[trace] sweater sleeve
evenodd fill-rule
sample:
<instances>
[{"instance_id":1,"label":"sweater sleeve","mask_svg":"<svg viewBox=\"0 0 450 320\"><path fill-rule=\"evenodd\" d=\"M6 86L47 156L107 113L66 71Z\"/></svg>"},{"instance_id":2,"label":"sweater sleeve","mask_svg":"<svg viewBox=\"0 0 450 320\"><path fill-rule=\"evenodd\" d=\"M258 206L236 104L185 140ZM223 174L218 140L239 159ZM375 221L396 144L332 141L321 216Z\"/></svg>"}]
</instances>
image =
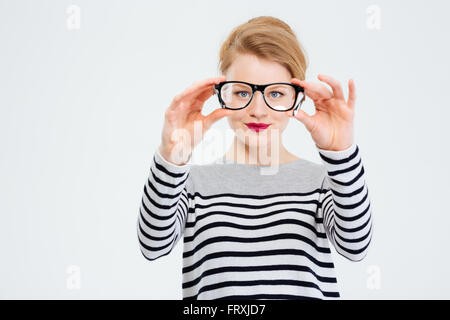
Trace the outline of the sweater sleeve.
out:
<instances>
[{"instance_id":1,"label":"sweater sleeve","mask_svg":"<svg viewBox=\"0 0 450 320\"><path fill-rule=\"evenodd\" d=\"M347 149L340 151L332 151L319 149L319 154L326 169L326 173L323 181L322 188L325 192L321 193L320 206L323 218L323 222L327 236L338 253L344 257L352 261L360 261L366 256L373 232L372 223L371 206L368 189L365 181L364 170L360 155L358 146L354 144Z\"/></svg>"},{"instance_id":2,"label":"sweater sleeve","mask_svg":"<svg viewBox=\"0 0 450 320\"><path fill-rule=\"evenodd\" d=\"M169 254L182 236L185 228L185 223L189 209L188 184L188 178L190 170L190 164L187 164L179 166L169 162L163 158L158 149L156 149L150 167L150 172L147 180L144 186L137 222L137 233L141 252L148 260L152 261L161 257Z\"/></svg>"}]
</instances>

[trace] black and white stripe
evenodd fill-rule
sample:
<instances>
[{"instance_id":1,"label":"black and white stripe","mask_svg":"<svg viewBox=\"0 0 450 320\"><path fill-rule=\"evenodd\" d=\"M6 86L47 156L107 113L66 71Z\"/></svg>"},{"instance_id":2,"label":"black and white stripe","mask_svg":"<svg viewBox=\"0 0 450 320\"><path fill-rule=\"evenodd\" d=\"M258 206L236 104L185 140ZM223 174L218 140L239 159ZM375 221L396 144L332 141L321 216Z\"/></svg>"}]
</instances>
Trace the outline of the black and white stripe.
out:
<instances>
[{"instance_id":1,"label":"black and white stripe","mask_svg":"<svg viewBox=\"0 0 450 320\"><path fill-rule=\"evenodd\" d=\"M329 238L338 253L352 261L360 261L366 256L371 239L373 227L372 224L371 207L368 188L364 178L364 169L359 152L358 146L354 145L349 156L335 152L320 150L319 154L323 161L328 173L324 180L323 188L328 190L321 201L325 227Z\"/></svg>"},{"instance_id":2,"label":"black and white stripe","mask_svg":"<svg viewBox=\"0 0 450 320\"><path fill-rule=\"evenodd\" d=\"M187 215L189 202L185 186L189 175L189 170L188 165L184 166L176 166L166 161L156 152L154 156L150 170L150 174L144 188L140 208L138 223L138 238L142 254L149 260L154 260L165 255L169 254L182 236ZM155 160L157 156L159 160Z\"/></svg>"},{"instance_id":3,"label":"black and white stripe","mask_svg":"<svg viewBox=\"0 0 450 320\"><path fill-rule=\"evenodd\" d=\"M199 168L193 172L190 165L177 166L168 162L156 151L151 165L149 177L144 188L137 227L141 252L148 260L154 260L170 253L180 238L184 236L183 263L183 299L331 299L340 297L329 243L331 242L339 254L352 261L359 261L365 257L371 240L372 226L370 202L358 147L354 145L349 149L339 152L319 150L325 168L321 167L320 178L309 190L298 192L276 192L260 195L249 189L247 193L235 193L224 184L220 192L210 192L213 183L224 183L207 174L201 177ZM245 170L244 165L238 170Z\"/></svg>"}]
</instances>

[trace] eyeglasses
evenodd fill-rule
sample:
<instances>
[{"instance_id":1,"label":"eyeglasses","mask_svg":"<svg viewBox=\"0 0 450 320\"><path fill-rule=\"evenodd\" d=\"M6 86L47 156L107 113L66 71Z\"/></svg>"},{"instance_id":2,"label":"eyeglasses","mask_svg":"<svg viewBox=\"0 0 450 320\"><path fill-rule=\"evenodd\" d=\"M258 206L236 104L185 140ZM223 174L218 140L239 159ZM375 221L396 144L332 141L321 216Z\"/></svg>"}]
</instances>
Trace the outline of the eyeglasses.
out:
<instances>
[{"instance_id":1,"label":"eyeglasses","mask_svg":"<svg viewBox=\"0 0 450 320\"><path fill-rule=\"evenodd\" d=\"M242 81L226 81L214 85L214 88L222 108L237 110L243 109L249 105L253 98L256 91L260 91L267 106L273 110L283 112L293 109L293 115L295 115L299 107L305 99L304 88L296 84L281 82L262 85L258 85Z\"/></svg>"}]
</instances>

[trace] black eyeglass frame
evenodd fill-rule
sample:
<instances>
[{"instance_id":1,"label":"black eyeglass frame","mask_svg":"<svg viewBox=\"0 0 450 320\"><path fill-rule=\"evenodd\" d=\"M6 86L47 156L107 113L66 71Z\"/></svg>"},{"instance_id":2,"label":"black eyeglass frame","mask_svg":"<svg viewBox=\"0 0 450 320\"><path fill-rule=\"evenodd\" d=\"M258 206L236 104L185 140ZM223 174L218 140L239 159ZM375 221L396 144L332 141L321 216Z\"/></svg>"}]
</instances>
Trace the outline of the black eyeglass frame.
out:
<instances>
[{"instance_id":1,"label":"black eyeglass frame","mask_svg":"<svg viewBox=\"0 0 450 320\"><path fill-rule=\"evenodd\" d=\"M285 112L294 109L292 114L295 115L298 109L301 105L305 99L306 95L304 94L300 102L295 107L295 103L297 100L299 91L304 93L304 88L299 85L285 82L280 82L261 85L254 84L242 81L225 81L214 85L214 90L217 95L222 108L233 110L240 110L246 108L251 102L253 98L256 91L261 91L264 101L269 108L275 111L281 112ZM295 90L295 96L294 103L289 109L283 110L278 110L271 107L267 102L265 98L264 91L266 87L270 86L280 84L288 85L292 86ZM220 93L222 88L225 84L229 84L230 83L240 83L248 85L252 88L252 95L250 99L246 105L240 108L230 108L226 106L222 98Z\"/></svg>"}]
</instances>

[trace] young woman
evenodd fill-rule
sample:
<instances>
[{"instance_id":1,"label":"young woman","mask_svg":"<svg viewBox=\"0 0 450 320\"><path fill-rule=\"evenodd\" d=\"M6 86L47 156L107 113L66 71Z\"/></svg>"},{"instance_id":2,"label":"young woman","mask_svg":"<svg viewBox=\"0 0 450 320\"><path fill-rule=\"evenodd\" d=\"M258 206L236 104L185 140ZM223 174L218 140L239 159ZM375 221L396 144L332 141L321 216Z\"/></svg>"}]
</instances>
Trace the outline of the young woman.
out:
<instances>
[{"instance_id":1,"label":"young woman","mask_svg":"<svg viewBox=\"0 0 450 320\"><path fill-rule=\"evenodd\" d=\"M197 82L175 97L166 112L161 143L154 153L147 183L144 187L137 228L141 252L149 260L155 260L170 253L182 236L184 241L182 299L327 299L340 297L331 251L331 243L338 253L351 261L360 261L366 256L372 235L372 222L370 202L359 150L353 139L353 120L355 105L355 87L353 81L349 81L349 96L346 101L340 84L330 76L320 75L318 79L330 85L332 92L323 83L305 82L306 58L294 33L286 23L273 17L257 17L235 28L220 50L220 68L222 76ZM206 165L188 164L192 150L212 124L226 116L235 136L232 146L219 162ZM282 144L282 133L291 118L305 125L316 145L323 164L317 164L298 157L288 151ZM222 107L205 116L201 112L204 102L216 93ZM305 94L314 101L316 112L312 117L298 108ZM261 168L277 168L276 173L262 174ZM196 125L201 124L200 129L195 130Z\"/></svg>"}]
</instances>

